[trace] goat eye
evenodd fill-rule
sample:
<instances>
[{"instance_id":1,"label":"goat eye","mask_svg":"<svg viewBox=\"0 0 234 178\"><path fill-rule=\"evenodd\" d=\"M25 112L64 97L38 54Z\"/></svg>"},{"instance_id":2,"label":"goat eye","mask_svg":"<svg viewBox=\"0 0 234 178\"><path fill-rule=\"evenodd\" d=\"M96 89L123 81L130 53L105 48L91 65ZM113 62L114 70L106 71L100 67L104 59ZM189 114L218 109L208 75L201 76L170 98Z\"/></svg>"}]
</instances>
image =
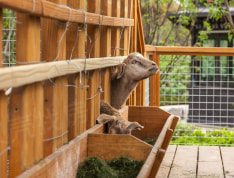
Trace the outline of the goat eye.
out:
<instances>
[{"instance_id":1,"label":"goat eye","mask_svg":"<svg viewBox=\"0 0 234 178\"><path fill-rule=\"evenodd\" d=\"M134 60L133 59L132 64L136 64L137 62L138 61Z\"/></svg>"}]
</instances>

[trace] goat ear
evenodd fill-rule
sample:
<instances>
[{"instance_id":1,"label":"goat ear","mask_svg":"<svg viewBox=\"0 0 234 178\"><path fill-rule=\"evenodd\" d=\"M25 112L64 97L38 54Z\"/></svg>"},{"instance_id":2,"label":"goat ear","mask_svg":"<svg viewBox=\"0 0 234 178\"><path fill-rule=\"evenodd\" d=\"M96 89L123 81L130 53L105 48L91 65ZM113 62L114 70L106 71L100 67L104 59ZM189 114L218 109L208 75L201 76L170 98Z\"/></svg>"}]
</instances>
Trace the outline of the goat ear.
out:
<instances>
[{"instance_id":1,"label":"goat ear","mask_svg":"<svg viewBox=\"0 0 234 178\"><path fill-rule=\"evenodd\" d=\"M112 79L119 79L123 76L125 71L126 65L127 64L123 63L119 65L118 64L118 69L116 73L113 75Z\"/></svg>"},{"instance_id":2,"label":"goat ear","mask_svg":"<svg viewBox=\"0 0 234 178\"><path fill-rule=\"evenodd\" d=\"M98 117L96 122L100 124L103 124L108 122L112 122L117 118L115 116L111 116L106 114L100 114L102 115L98 115L100 116Z\"/></svg>"}]
</instances>

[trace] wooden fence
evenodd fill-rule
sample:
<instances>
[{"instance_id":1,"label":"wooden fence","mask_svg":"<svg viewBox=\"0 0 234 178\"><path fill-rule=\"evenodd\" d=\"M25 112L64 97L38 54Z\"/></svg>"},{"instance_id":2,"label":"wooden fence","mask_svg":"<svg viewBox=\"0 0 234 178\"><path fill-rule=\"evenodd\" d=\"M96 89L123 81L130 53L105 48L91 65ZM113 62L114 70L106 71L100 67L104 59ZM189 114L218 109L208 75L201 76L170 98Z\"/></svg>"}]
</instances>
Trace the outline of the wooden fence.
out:
<instances>
[{"instance_id":1,"label":"wooden fence","mask_svg":"<svg viewBox=\"0 0 234 178\"><path fill-rule=\"evenodd\" d=\"M145 51L139 4L137 0L47 0L0 0L0 28L2 32L2 8L8 8L16 11L16 66L10 68L6 67L0 69L0 178L15 177L53 152L66 143L93 126L99 114L100 98L110 103L110 82L113 67L121 63L129 52L138 51L144 55ZM131 105L144 105L144 82L142 82L129 101ZM13 88L9 96L5 94L5 89ZM0 54L0 61L2 61L2 54Z\"/></svg>"}]
</instances>

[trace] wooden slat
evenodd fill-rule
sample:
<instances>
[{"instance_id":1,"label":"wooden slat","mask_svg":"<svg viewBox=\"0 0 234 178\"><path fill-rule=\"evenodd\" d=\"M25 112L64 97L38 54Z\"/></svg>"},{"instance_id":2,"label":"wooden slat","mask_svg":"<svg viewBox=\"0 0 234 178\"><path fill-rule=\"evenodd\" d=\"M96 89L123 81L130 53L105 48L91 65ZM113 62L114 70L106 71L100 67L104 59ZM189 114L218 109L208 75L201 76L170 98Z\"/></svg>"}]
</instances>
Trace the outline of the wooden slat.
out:
<instances>
[{"instance_id":1,"label":"wooden slat","mask_svg":"<svg viewBox=\"0 0 234 178\"><path fill-rule=\"evenodd\" d=\"M112 47L111 51L111 55L114 56L119 56L119 49L118 49L120 46L120 40L119 42L120 34L120 28L111 28L111 49ZM120 0L112 0L112 16L115 17L120 17Z\"/></svg>"},{"instance_id":2,"label":"wooden slat","mask_svg":"<svg viewBox=\"0 0 234 178\"><path fill-rule=\"evenodd\" d=\"M100 158L105 160L109 160L120 157L121 156L127 156L134 159L139 160L146 160L146 159L152 148L152 146L130 135L124 135L118 134L120 135L111 134L113 135L105 134L89 134L88 137L88 156L96 156Z\"/></svg>"},{"instance_id":3,"label":"wooden slat","mask_svg":"<svg viewBox=\"0 0 234 178\"><path fill-rule=\"evenodd\" d=\"M155 102L157 107L161 106L160 105L160 71L159 71L154 75L156 75L155 79L154 83L155 81L155 94L156 100ZM158 55L156 55L156 61L155 61L159 69L160 69L160 56Z\"/></svg>"},{"instance_id":4,"label":"wooden slat","mask_svg":"<svg viewBox=\"0 0 234 178\"><path fill-rule=\"evenodd\" d=\"M233 177L234 177L234 165L233 167L234 163L234 147L221 147L220 150L221 150L221 154L222 158L224 171L225 175L226 178Z\"/></svg>"},{"instance_id":5,"label":"wooden slat","mask_svg":"<svg viewBox=\"0 0 234 178\"><path fill-rule=\"evenodd\" d=\"M170 115L170 114L164 111L159 108L155 107L147 107L129 106L129 118L128 116L129 121L134 121L138 122L145 127L140 131L133 131L132 134L139 138L143 139L152 138L157 138L159 135L167 119Z\"/></svg>"},{"instance_id":6,"label":"wooden slat","mask_svg":"<svg viewBox=\"0 0 234 178\"><path fill-rule=\"evenodd\" d=\"M221 158L220 151L219 147L207 146L200 146L199 149L199 156L198 160L199 160L198 164L197 177L199 178L208 176L211 177L217 177L221 178L224 177L222 162Z\"/></svg>"},{"instance_id":7,"label":"wooden slat","mask_svg":"<svg viewBox=\"0 0 234 178\"><path fill-rule=\"evenodd\" d=\"M45 0L16 0L12 1L6 0L0 0L0 6L5 8L9 8L16 11L32 14L43 17L51 18L63 21L67 21L74 22L83 23L85 19L85 14L86 16L86 23L89 24L95 25L99 25L100 20L98 14L86 12L85 13L79 10L73 9L70 10L69 8L65 6L61 6L55 3L50 2ZM107 26L123 26L121 25L129 26L133 26L134 24L134 20L130 19L125 19L113 17L103 16L102 19L102 25ZM34 3L35 1L35 8L34 13L33 11Z\"/></svg>"},{"instance_id":8,"label":"wooden slat","mask_svg":"<svg viewBox=\"0 0 234 178\"><path fill-rule=\"evenodd\" d=\"M62 77L54 79L55 87L50 81L46 81L44 85L44 91L45 95L44 96L45 106L49 106L44 108L44 157L47 156L65 143L67 142L67 134L66 134L68 126L67 127L68 121L67 107L68 103L68 88L63 86L68 84L66 77ZM60 41L65 29L66 24L62 24L56 20L48 19L42 19L42 40L41 42L42 52L41 56L43 61L52 61L56 60L60 61L66 58L66 36L64 36L59 46L59 41ZM53 0L53 2L63 5L66 5L67 0ZM52 78L50 75L48 78ZM52 143L52 148L50 147Z\"/></svg>"},{"instance_id":9,"label":"wooden slat","mask_svg":"<svg viewBox=\"0 0 234 178\"><path fill-rule=\"evenodd\" d=\"M157 74L152 76L149 78L149 101L150 99L149 104L151 106L156 106L156 78ZM149 58L150 60L156 62L156 55L154 54L155 55L150 55Z\"/></svg>"},{"instance_id":10,"label":"wooden slat","mask_svg":"<svg viewBox=\"0 0 234 178\"><path fill-rule=\"evenodd\" d=\"M10 112L16 112L15 114L11 114L10 121L11 122L10 133L12 133L10 139L11 146L10 155L12 155L10 158L10 162L14 164L10 164L10 177L14 177L24 170L28 168L38 161L42 158L43 149L42 142L42 137L43 129L42 131L43 121L43 89L41 83L35 83L20 89L14 89L18 92L13 91L12 93L10 102L12 102L10 109ZM31 62L40 61L40 18L21 14L17 14L17 20L23 23L21 24L17 24L16 29L16 60L19 62ZM33 99L35 103L32 103L32 97ZM19 100L16 102L13 100L15 99ZM16 131L13 130L17 127Z\"/></svg>"},{"instance_id":11,"label":"wooden slat","mask_svg":"<svg viewBox=\"0 0 234 178\"><path fill-rule=\"evenodd\" d=\"M102 57L106 57L111 56L111 28L109 27L101 27L101 32L100 47L101 45L100 52L100 56ZM110 68L103 69L104 75L102 75L102 88L104 91L105 92L101 94L101 99L105 100L106 102L110 104L111 102L111 73ZM103 15L111 16L112 14L112 2L108 0L101 0L101 9L103 13Z\"/></svg>"},{"instance_id":12,"label":"wooden slat","mask_svg":"<svg viewBox=\"0 0 234 178\"><path fill-rule=\"evenodd\" d=\"M181 178L194 177L194 178L196 177L196 173L197 159L198 147L186 146L178 146L177 149L175 157L173 163L170 173L169 178L179 177Z\"/></svg>"},{"instance_id":13,"label":"wooden slat","mask_svg":"<svg viewBox=\"0 0 234 178\"><path fill-rule=\"evenodd\" d=\"M8 111L8 102L7 98L4 93L4 91L0 91L0 130L0 141L1 139L0 146L0 155L1 153L0 160L0 177L5 178L7 177L7 169L8 151L8 114L7 109ZM0 9L0 29L2 30L2 9ZM2 50L0 50L0 69L2 66ZM2 39L2 32L0 34L0 39ZM2 49L2 43L0 43L0 49Z\"/></svg>"},{"instance_id":14,"label":"wooden slat","mask_svg":"<svg viewBox=\"0 0 234 178\"><path fill-rule=\"evenodd\" d=\"M70 64L65 61L50 62L38 64L34 64L23 66L19 66L8 68L6 68L0 69L0 89L8 88L12 87L16 87L39 81L46 80L49 78L53 78L55 77L62 76L79 72L81 71L79 70L83 71L85 63L85 59L78 59L71 62L75 64ZM91 70L99 68L103 68L113 66L115 66L121 63L126 57L127 56L119 56L121 57L116 57L96 58L91 60L87 60L86 70ZM42 57L42 59L48 58L46 59L50 60L53 60L56 56L50 57L48 53L46 56ZM80 66L80 70L78 69L76 65Z\"/></svg>"},{"instance_id":15,"label":"wooden slat","mask_svg":"<svg viewBox=\"0 0 234 178\"><path fill-rule=\"evenodd\" d=\"M176 150L176 145L170 145L167 150L164 158L161 165L156 177L157 178L159 178L168 177L169 175L170 170L172 165Z\"/></svg>"},{"instance_id":16,"label":"wooden slat","mask_svg":"<svg viewBox=\"0 0 234 178\"><path fill-rule=\"evenodd\" d=\"M163 149L159 149L157 152L156 156L155 161L151 170L150 175L149 177L154 178L156 177L158 171L163 159L166 152L167 151Z\"/></svg>"},{"instance_id":17,"label":"wooden slat","mask_svg":"<svg viewBox=\"0 0 234 178\"><path fill-rule=\"evenodd\" d=\"M234 56L234 50L233 48L229 48L207 47L170 47L154 46L146 45L146 51L152 52L153 51L157 52L158 55L188 55L205 56Z\"/></svg>"},{"instance_id":18,"label":"wooden slat","mask_svg":"<svg viewBox=\"0 0 234 178\"><path fill-rule=\"evenodd\" d=\"M81 135L69 142L69 144L63 146L53 153L28 170L21 174L18 178L33 178L38 177L36 178L55 177L76 177L77 169L79 165L80 162L84 161L84 160L87 156L87 144L88 134L91 133L103 133L104 129L103 125L99 124L81 134Z\"/></svg>"},{"instance_id":19,"label":"wooden slat","mask_svg":"<svg viewBox=\"0 0 234 178\"><path fill-rule=\"evenodd\" d=\"M81 89L73 87L69 87L68 90L68 139L70 140L74 138L86 130L86 88ZM78 27L79 29L82 24L74 24L69 27L69 31L67 32L66 45L66 53L67 59L71 59L70 58L72 54L72 59L77 58L85 58L85 30L82 26L81 29L82 30L77 33ZM70 0L72 1L68 1L68 6L72 8L85 10L86 8L86 1L84 0ZM68 77L68 79L69 85L73 85L77 86L82 87L80 84L80 73L78 74L74 74ZM86 78L84 73L82 73L82 85L86 85ZM74 46L75 44L76 42L76 46Z\"/></svg>"},{"instance_id":20,"label":"wooden slat","mask_svg":"<svg viewBox=\"0 0 234 178\"><path fill-rule=\"evenodd\" d=\"M99 116L100 112L100 93L98 93L99 85L101 74L99 70L96 70L88 73L89 76L88 81L89 88L87 90L87 129L88 129L95 125L97 117ZM88 53L89 57L100 57L100 26L87 25L87 32L92 41L90 42L88 39ZM88 0L88 11L94 13L100 14L101 12L100 6L101 8L100 0L96 0L95 2L92 0ZM101 16L100 19L101 21ZM93 59L88 59L91 60Z\"/></svg>"}]
</instances>

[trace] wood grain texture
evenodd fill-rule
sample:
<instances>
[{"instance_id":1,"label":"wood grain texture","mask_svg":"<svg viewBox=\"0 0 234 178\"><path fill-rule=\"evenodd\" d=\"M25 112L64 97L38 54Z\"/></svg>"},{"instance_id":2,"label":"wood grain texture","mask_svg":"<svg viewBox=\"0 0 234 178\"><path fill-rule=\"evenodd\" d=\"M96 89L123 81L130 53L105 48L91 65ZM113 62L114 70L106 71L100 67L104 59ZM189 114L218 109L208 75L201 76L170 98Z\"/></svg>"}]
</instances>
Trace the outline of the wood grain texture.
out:
<instances>
[{"instance_id":1,"label":"wood grain texture","mask_svg":"<svg viewBox=\"0 0 234 178\"><path fill-rule=\"evenodd\" d=\"M43 149L42 145L43 121L43 89L41 83L36 83L24 87L20 89L13 89L17 92L12 92L10 101L12 106L10 112L15 112L15 114L11 114L10 121L11 128L9 132L14 132L10 138L11 147L10 154L12 154L9 161L15 163L10 166L10 177L14 177L23 171L31 166L42 158ZM16 29L16 61L21 62L31 62L40 61L40 18L21 14L17 14L17 20L23 23L21 25L17 24ZM17 126L20 130L13 131L12 129ZM14 99L18 99L17 103Z\"/></svg>"},{"instance_id":2,"label":"wood grain texture","mask_svg":"<svg viewBox=\"0 0 234 178\"><path fill-rule=\"evenodd\" d=\"M87 156L87 146L88 134L91 133L103 133L104 128L103 125L99 124L100 125L96 125L92 128L86 131L71 141L57 150L46 158L41 161L36 165L31 168L20 175L18 178L33 178L38 177L36 178L53 177L75 177L77 172L77 169L79 165Z\"/></svg>"},{"instance_id":3,"label":"wood grain texture","mask_svg":"<svg viewBox=\"0 0 234 178\"><path fill-rule=\"evenodd\" d=\"M100 16L98 14L86 12L85 13L81 11L76 9L71 9L71 11L68 7L64 6L60 6L57 4L52 2L57 2L55 1L51 2L44 0L17 0L12 1L6 0L0 0L0 3L1 7L8 8L20 12L28 13L43 17L65 21L83 23L85 19L85 14L86 16L86 23L89 24L95 25L99 25L100 20ZM122 26L133 26L134 24L134 20L132 19L125 19L113 17L103 16L102 19L102 25L107 26L117 26L115 27ZM33 2L35 1L35 9L33 13L32 12L33 6Z\"/></svg>"},{"instance_id":4,"label":"wood grain texture","mask_svg":"<svg viewBox=\"0 0 234 178\"><path fill-rule=\"evenodd\" d=\"M44 87L44 93L45 93L44 97L45 105L48 105L49 107L45 107L44 112L44 123L49 123L46 125L44 124L44 157L51 153L67 142L68 138L68 134L66 134L68 127L68 88L63 86L68 84L67 78L65 77L54 78L53 82L56 84L52 84L50 81L45 82ZM66 24L50 19L42 19L41 23L42 29L42 39L41 44L42 50L41 48L42 54L41 52L42 61L53 61L57 60L60 61L66 58L66 35L63 36L66 26ZM49 0L55 3L62 5L66 5L67 1L65 0ZM53 77L49 76L47 77L50 79ZM48 141L47 139L53 139ZM52 148L50 147L52 143Z\"/></svg>"},{"instance_id":5,"label":"wood grain texture","mask_svg":"<svg viewBox=\"0 0 234 178\"><path fill-rule=\"evenodd\" d=\"M67 63L66 61L62 61L50 62L38 64L32 64L23 66L19 66L8 68L4 68L0 69L0 89L8 88L13 87L17 87L28 84L44 80L46 80L49 78L54 78L60 76L62 76L79 72L84 70L85 59L77 59L72 61L72 64ZM113 57L99 58L95 58L91 60L87 60L86 70L91 70L99 68L103 68L108 67L115 66L121 63L126 57L127 56L122 56L120 57ZM50 59L50 60L55 58L53 57L49 57L49 53L46 58ZM76 65L77 65L81 68L79 70Z\"/></svg>"},{"instance_id":6,"label":"wood grain texture","mask_svg":"<svg viewBox=\"0 0 234 178\"><path fill-rule=\"evenodd\" d=\"M151 51L157 52L157 55L187 55L204 56L234 56L234 50L233 48L229 48L207 47L165 47L146 45L146 51L149 52L153 52Z\"/></svg>"},{"instance_id":7,"label":"wood grain texture","mask_svg":"<svg viewBox=\"0 0 234 178\"><path fill-rule=\"evenodd\" d=\"M121 29L119 28L112 27L111 30L111 55L114 56L119 56L120 39L120 33ZM113 0L112 3L112 16L115 17L120 17L120 9L121 11L120 5L120 1L122 0Z\"/></svg>"},{"instance_id":8,"label":"wood grain texture","mask_svg":"<svg viewBox=\"0 0 234 178\"><path fill-rule=\"evenodd\" d=\"M101 26L100 43L100 47L101 45L100 52L100 57L106 57L111 56L111 28L109 27L103 26L102 28ZM106 101L106 102L110 104L111 102L111 73L110 68L105 68L107 69L103 69L104 73L104 76L103 74L101 79L102 83L102 88L104 91L104 93L101 93L101 99ZM106 0L101 0L101 10L103 13L103 15L110 16L112 15L112 1Z\"/></svg>"},{"instance_id":9,"label":"wood grain texture","mask_svg":"<svg viewBox=\"0 0 234 178\"><path fill-rule=\"evenodd\" d=\"M157 138L159 135L167 119L170 115L170 114L164 111L159 108L155 107L147 107L133 106L129 106L129 118L128 116L129 121L135 121L139 123L144 126L144 127L145 128L140 131L133 131L132 134L137 137L142 139L153 138Z\"/></svg>"},{"instance_id":10,"label":"wood grain texture","mask_svg":"<svg viewBox=\"0 0 234 178\"><path fill-rule=\"evenodd\" d=\"M77 73L79 74L75 74L68 76L68 81L69 85L73 85L78 86L81 88L69 87L68 90L68 139L70 140L74 138L86 130L86 88L82 88L81 84L82 85L86 85L86 78L84 73ZM74 24L69 27L69 31L67 32L66 45L66 53L67 59L81 58L85 58L85 40L86 42L85 34L85 30L83 26L82 25L84 24ZM84 0L70 0L67 5L71 8L86 10L86 1ZM80 75L82 75L81 83L80 85ZM76 30L80 29L80 31Z\"/></svg>"},{"instance_id":11,"label":"wood grain texture","mask_svg":"<svg viewBox=\"0 0 234 178\"><path fill-rule=\"evenodd\" d=\"M186 146L178 146L177 149L173 164L169 177L170 178L179 177L183 178L192 177L196 178L196 173L197 159L198 147Z\"/></svg>"},{"instance_id":12,"label":"wood grain texture","mask_svg":"<svg viewBox=\"0 0 234 178\"><path fill-rule=\"evenodd\" d=\"M234 177L234 165L233 167L234 163L234 147L221 147L220 149L222 157L224 172L226 178L229 178Z\"/></svg>"},{"instance_id":13,"label":"wood grain texture","mask_svg":"<svg viewBox=\"0 0 234 178\"><path fill-rule=\"evenodd\" d=\"M89 88L87 88L87 129L88 129L95 125L97 117L100 115L100 96L99 89L100 85L101 73L99 70L94 70L96 71L89 72L88 82ZM95 57L100 57L100 44L101 26L99 26L87 25L87 32L92 41L88 41L88 57L94 58ZM87 1L88 5L88 12L97 13L97 14L101 14L101 2L100 0L96 0L95 3L93 0L89 0ZM93 59L89 59L87 60L91 60ZM101 20L101 15L100 18Z\"/></svg>"},{"instance_id":14,"label":"wood grain texture","mask_svg":"<svg viewBox=\"0 0 234 178\"><path fill-rule=\"evenodd\" d=\"M120 135L111 134L113 135L105 134L89 134L88 137L88 156L96 156L100 158L105 160L109 160L120 157L121 156L127 156L134 159L139 160L146 160L146 159L152 148L152 146L130 135L124 135L118 134Z\"/></svg>"},{"instance_id":15,"label":"wood grain texture","mask_svg":"<svg viewBox=\"0 0 234 178\"><path fill-rule=\"evenodd\" d=\"M220 154L220 150L219 147L205 146L200 146L199 149L198 168L197 172L197 176L198 178L210 176L208 177L217 177L221 178L224 177L223 168L222 162Z\"/></svg>"},{"instance_id":16,"label":"wood grain texture","mask_svg":"<svg viewBox=\"0 0 234 178\"><path fill-rule=\"evenodd\" d=\"M8 151L7 152L8 144L8 101L7 97L4 92L0 90L0 141L0 155L2 152L2 156L0 156L0 177L5 178L7 177L7 169ZM0 9L0 29L2 29L2 9ZM2 50L0 50L0 69L2 66ZM2 39L2 33L0 33L0 39ZM2 43L0 43L0 49L2 49Z\"/></svg>"}]
</instances>

